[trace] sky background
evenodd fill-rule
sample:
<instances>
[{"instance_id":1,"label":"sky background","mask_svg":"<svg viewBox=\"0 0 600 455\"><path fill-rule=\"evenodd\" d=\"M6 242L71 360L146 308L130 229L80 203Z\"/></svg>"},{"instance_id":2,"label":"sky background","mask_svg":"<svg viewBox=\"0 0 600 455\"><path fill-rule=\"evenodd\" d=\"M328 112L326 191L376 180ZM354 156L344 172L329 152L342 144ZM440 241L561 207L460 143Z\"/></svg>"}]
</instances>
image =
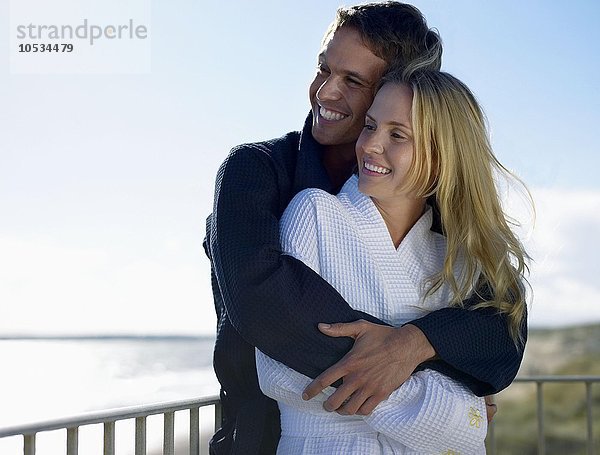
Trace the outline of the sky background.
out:
<instances>
[{"instance_id":1,"label":"sky background","mask_svg":"<svg viewBox=\"0 0 600 455\"><path fill-rule=\"evenodd\" d=\"M9 0L0 0L0 334L158 333L213 334L215 324L208 264L202 249L206 217L211 211L214 176L231 147L240 143L272 138L300 128L309 109L307 93L323 33L333 17L339 1L168 1L150 3L151 71L143 74L12 74L9 57L12 45ZM526 244L533 258L531 281L535 292L529 320L532 326L553 326L600 322L600 238L600 194L598 136L600 121L600 28L600 2L575 0L569 3L507 0L503 1L425 0L413 2L440 33L444 42L443 69L463 79L477 95L489 118L495 151L500 160L527 182L536 203L537 217L535 229L525 215Z\"/></svg>"}]
</instances>

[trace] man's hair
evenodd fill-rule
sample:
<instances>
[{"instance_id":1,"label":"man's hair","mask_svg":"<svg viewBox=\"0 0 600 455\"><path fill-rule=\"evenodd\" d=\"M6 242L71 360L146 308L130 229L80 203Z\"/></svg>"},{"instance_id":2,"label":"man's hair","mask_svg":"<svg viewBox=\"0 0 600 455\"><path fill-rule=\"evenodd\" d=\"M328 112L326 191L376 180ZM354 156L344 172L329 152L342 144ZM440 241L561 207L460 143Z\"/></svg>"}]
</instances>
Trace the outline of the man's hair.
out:
<instances>
[{"instance_id":1,"label":"man's hair","mask_svg":"<svg viewBox=\"0 0 600 455\"><path fill-rule=\"evenodd\" d=\"M386 61L390 67L409 67L414 70L420 69L439 70L441 66L442 46L441 39L437 31L428 27L425 18L417 8L411 5L393 1L387 1L347 7L340 7L337 11L336 17L325 34L323 42L333 33L342 27L351 27L359 32L368 48L377 56Z\"/></svg>"},{"instance_id":2,"label":"man's hair","mask_svg":"<svg viewBox=\"0 0 600 455\"><path fill-rule=\"evenodd\" d=\"M430 292L435 292L443 282L448 282L453 292L453 304L458 305L469 296L473 283L487 283L491 292L490 299L472 308L491 307L507 315L510 332L517 345L522 346L522 327L526 303L525 288L528 256L522 244L511 228L517 222L510 219L503 210L496 180L503 175L508 183L519 185L531 202L530 196L524 184L501 164L493 153L489 138L485 116L475 97L465 84L448 73L433 71L389 72L384 78L383 83L408 84L413 93L411 113L414 151L406 186L421 196L435 196L447 242L447 250L444 268L438 277L433 279ZM455 266L462 262L461 279L455 280Z\"/></svg>"}]
</instances>

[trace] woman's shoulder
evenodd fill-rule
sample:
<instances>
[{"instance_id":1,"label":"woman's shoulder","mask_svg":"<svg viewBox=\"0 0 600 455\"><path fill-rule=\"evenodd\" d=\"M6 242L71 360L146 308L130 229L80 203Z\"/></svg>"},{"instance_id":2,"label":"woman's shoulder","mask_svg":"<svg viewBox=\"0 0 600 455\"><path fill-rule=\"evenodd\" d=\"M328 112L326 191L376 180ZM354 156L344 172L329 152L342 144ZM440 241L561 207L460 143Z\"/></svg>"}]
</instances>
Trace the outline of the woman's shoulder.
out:
<instances>
[{"instance_id":1,"label":"woman's shoulder","mask_svg":"<svg viewBox=\"0 0 600 455\"><path fill-rule=\"evenodd\" d=\"M310 188L299 192L292 200L285 210L280 221L280 225L284 236L294 232L294 235L309 236L321 231L327 226L338 226L348 224L344 219L344 208L336 197L323 190L314 188Z\"/></svg>"},{"instance_id":2,"label":"woman's shoulder","mask_svg":"<svg viewBox=\"0 0 600 455\"><path fill-rule=\"evenodd\" d=\"M316 188L307 188L296 194L286 209L286 212L306 211L307 209L316 210L319 212L339 209L340 204L337 197L323 190Z\"/></svg>"}]
</instances>

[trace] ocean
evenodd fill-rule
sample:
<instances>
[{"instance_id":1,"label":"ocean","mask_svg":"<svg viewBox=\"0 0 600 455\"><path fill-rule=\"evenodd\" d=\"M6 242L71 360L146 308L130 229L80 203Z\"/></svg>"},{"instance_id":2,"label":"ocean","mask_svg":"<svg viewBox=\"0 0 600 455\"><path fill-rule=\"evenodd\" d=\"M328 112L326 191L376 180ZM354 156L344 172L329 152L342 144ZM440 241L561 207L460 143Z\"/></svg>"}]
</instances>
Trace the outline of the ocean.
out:
<instances>
[{"instance_id":1,"label":"ocean","mask_svg":"<svg viewBox=\"0 0 600 455\"><path fill-rule=\"evenodd\" d=\"M0 339L0 427L58 418L96 410L214 395L218 393L218 384L212 369L212 354L214 338L202 337L155 336L151 337L126 336L112 337L16 338ZM63 435L47 436L51 433L38 435L37 455L65 453L60 447ZM0 438L0 455L22 454L22 438ZM153 440L162 438L162 423L148 418L149 454L152 450ZM80 437L80 454L102 453L101 439L92 443L100 447L87 446L83 431ZM132 453L133 438L119 438L119 427L117 427L117 453ZM127 440L132 447L118 448ZM101 427L94 438L101 436ZM176 422L181 419L177 412Z\"/></svg>"}]
</instances>

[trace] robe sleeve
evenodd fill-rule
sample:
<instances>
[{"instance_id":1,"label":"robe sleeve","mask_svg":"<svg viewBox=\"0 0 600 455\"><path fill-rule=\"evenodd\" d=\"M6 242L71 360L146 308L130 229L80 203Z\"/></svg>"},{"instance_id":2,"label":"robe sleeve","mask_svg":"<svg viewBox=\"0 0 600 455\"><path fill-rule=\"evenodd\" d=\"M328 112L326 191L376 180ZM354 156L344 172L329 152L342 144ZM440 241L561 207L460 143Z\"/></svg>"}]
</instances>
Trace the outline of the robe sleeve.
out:
<instances>
[{"instance_id":1,"label":"robe sleeve","mask_svg":"<svg viewBox=\"0 0 600 455\"><path fill-rule=\"evenodd\" d=\"M472 454L485 453L485 441L487 430L486 408L484 398L475 396L469 389L439 372L428 369L414 374L399 388L392 393L388 399L380 403L371 414L365 417L365 421L376 431L386 436L392 444L396 442L421 452L432 453L467 453Z\"/></svg>"}]
</instances>

